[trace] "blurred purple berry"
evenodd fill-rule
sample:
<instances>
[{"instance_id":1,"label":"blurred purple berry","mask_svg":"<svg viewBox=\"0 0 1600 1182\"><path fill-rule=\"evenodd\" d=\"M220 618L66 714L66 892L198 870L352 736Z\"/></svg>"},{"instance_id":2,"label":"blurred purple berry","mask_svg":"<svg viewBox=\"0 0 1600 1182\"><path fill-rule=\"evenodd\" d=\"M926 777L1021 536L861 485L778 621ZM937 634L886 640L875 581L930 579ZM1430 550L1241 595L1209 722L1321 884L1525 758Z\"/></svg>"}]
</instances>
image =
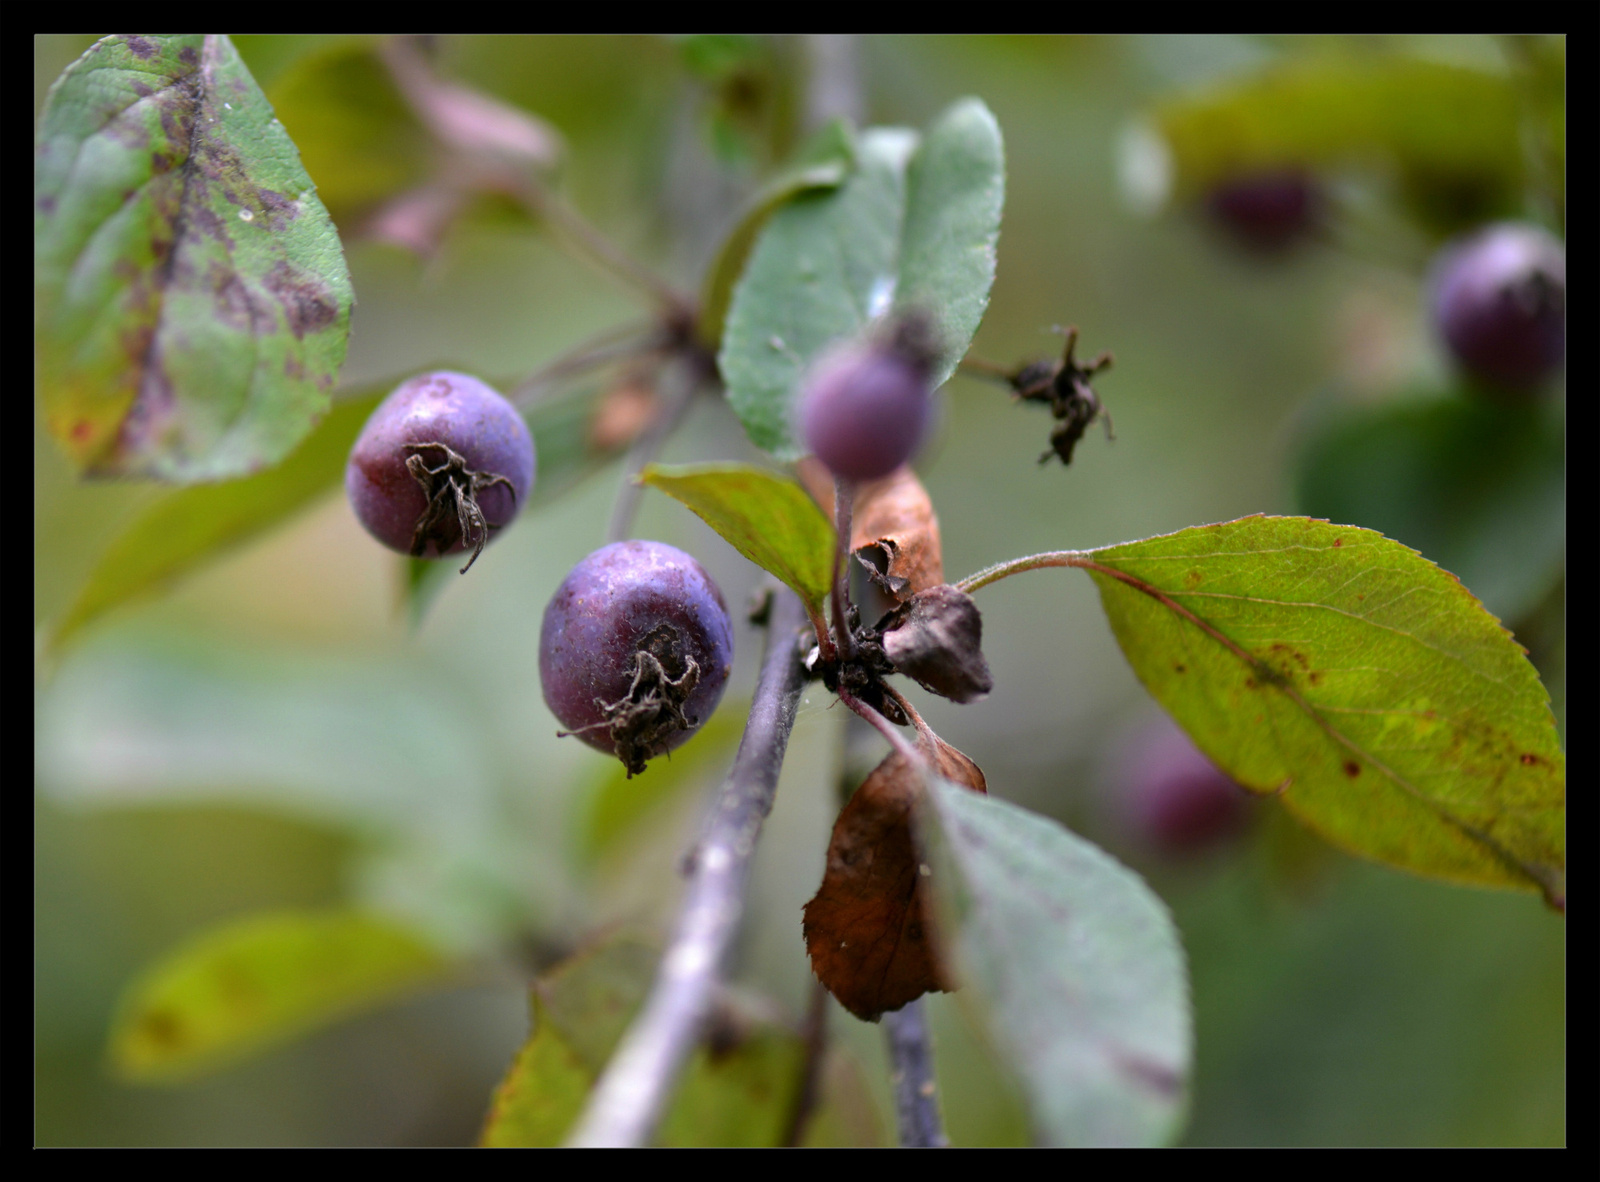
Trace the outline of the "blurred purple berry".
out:
<instances>
[{"instance_id":1,"label":"blurred purple berry","mask_svg":"<svg viewBox=\"0 0 1600 1182\"><path fill-rule=\"evenodd\" d=\"M419 376L400 385L371 415L352 449L346 469L346 492L353 509L369 533L395 551L427 558L479 549L515 517L533 489L536 466L534 444L523 418L506 399L478 379L458 373L436 372Z\"/></svg>"},{"instance_id":2,"label":"blurred purple berry","mask_svg":"<svg viewBox=\"0 0 1600 1182\"><path fill-rule=\"evenodd\" d=\"M1193 855L1221 846L1244 830L1255 806L1249 794L1219 770L1171 720L1163 718L1144 729L1122 772L1119 802L1124 822L1141 844L1172 858Z\"/></svg>"},{"instance_id":3,"label":"blurred purple berry","mask_svg":"<svg viewBox=\"0 0 1600 1182\"><path fill-rule=\"evenodd\" d=\"M1216 189L1209 198L1211 215L1245 247L1267 253L1281 252L1313 230L1320 213L1319 189L1308 175L1298 170L1284 170L1257 174L1232 181Z\"/></svg>"},{"instance_id":4,"label":"blurred purple berry","mask_svg":"<svg viewBox=\"0 0 1600 1182\"><path fill-rule=\"evenodd\" d=\"M893 340L842 346L819 359L806 381L799 406L799 429L808 449L837 477L859 482L883 478L910 460L923 438L931 412L930 368L932 359L923 328L909 321Z\"/></svg>"},{"instance_id":5,"label":"blurred purple berry","mask_svg":"<svg viewBox=\"0 0 1600 1182\"><path fill-rule=\"evenodd\" d=\"M562 583L544 612L540 649L540 675L546 704L566 729L599 750L617 754L633 773L642 770L645 760L680 746L712 715L726 686L733 658L732 623L721 591L695 558L671 546L653 541L625 541L604 546L578 563Z\"/></svg>"},{"instance_id":6,"label":"blurred purple berry","mask_svg":"<svg viewBox=\"0 0 1600 1182\"><path fill-rule=\"evenodd\" d=\"M1565 253L1563 244L1539 226L1500 222L1446 248L1435 263L1432 279L1432 313L1435 327L1459 363L1471 376L1496 389L1519 394L1534 392L1562 369L1565 350Z\"/></svg>"}]
</instances>

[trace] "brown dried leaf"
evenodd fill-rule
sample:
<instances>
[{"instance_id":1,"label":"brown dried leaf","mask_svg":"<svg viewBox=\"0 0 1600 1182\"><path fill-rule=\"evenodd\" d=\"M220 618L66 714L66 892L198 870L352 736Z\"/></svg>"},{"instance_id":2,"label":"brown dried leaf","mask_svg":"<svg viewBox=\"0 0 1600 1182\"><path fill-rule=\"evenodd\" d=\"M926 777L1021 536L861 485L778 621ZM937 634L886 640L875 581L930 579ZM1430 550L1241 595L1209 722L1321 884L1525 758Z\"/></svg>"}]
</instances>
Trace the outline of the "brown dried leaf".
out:
<instances>
[{"instance_id":1,"label":"brown dried leaf","mask_svg":"<svg viewBox=\"0 0 1600 1182\"><path fill-rule=\"evenodd\" d=\"M947 991L953 987L930 941L929 918L933 912L926 897L928 870L917 853L912 834L912 810L924 787L920 773L894 752L873 771L842 810L832 833L824 878L816 895L804 909L804 933L814 972L841 1004L863 1020L873 1021L930 991ZM943 776L983 794L987 783L977 765L954 748L936 739L935 766Z\"/></svg>"},{"instance_id":2,"label":"brown dried leaf","mask_svg":"<svg viewBox=\"0 0 1600 1182\"><path fill-rule=\"evenodd\" d=\"M925 488L909 467L902 467L883 479L860 486L855 496L850 546L853 554L867 566L874 583L896 602L903 602L924 589L943 584L942 547L938 521Z\"/></svg>"},{"instance_id":3,"label":"brown dried leaf","mask_svg":"<svg viewBox=\"0 0 1600 1182\"><path fill-rule=\"evenodd\" d=\"M941 585L920 591L896 614L901 617L883 636L884 651L897 670L909 676L930 691L962 704L986 696L993 688L992 677L981 649L981 614L969 595L950 585Z\"/></svg>"}]
</instances>

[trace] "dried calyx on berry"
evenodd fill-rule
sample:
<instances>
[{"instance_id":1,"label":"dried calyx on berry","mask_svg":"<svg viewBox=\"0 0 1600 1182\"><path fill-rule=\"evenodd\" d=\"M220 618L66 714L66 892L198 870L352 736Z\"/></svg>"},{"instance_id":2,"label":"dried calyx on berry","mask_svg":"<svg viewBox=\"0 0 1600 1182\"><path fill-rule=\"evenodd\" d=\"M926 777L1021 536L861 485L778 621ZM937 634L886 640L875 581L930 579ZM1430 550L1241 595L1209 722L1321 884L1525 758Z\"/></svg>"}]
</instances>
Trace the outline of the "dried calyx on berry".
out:
<instances>
[{"instance_id":1,"label":"dried calyx on berry","mask_svg":"<svg viewBox=\"0 0 1600 1182\"><path fill-rule=\"evenodd\" d=\"M852 342L824 354L807 377L798 405L799 434L809 448L836 477L857 482L882 478L909 461L922 441L931 413L931 374L940 350L929 318L919 312L901 313L865 342Z\"/></svg>"},{"instance_id":2,"label":"dried calyx on berry","mask_svg":"<svg viewBox=\"0 0 1600 1182\"><path fill-rule=\"evenodd\" d=\"M1089 381L1094 375L1109 368L1115 360L1110 352L1103 352L1086 365L1081 365L1073 358L1079 330L1075 326L1062 330L1066 344L1061 359L1031 362L1004 377L1020 400L1047 404L1057 424L1050 435L1051 448L1040 455L1038 463L1044 464L1053 456L1059 456L1064 466L1070 464L1075 446L1096 418L1104 418L1108 440L1114 439L1111 418Z\"/></svg>"}]
</instances>

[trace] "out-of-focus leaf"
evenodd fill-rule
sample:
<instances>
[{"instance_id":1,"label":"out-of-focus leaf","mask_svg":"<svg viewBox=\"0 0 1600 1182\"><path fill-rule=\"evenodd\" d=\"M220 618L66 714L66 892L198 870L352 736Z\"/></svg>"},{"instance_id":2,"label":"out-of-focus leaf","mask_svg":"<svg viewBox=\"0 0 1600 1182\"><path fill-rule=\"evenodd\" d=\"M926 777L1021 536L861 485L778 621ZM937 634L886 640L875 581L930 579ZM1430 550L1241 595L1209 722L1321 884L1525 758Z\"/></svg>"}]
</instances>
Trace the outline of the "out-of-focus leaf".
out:
<instances>
[{"instance_id":1,"label":"out-of-focus leaf","mask_svg":"<svg viewBox=\"0 0 1600 1182\"><path fill-rule=\"evenodd\" d=\"M535 983L531 998L533 1031L497 1088L480 1142L483 1147L558 1147L581 1111L586 1095L647 993L658 955L657 951L626 932L571 957Z\"/></svg>"},{"instance_id":2,"label":"out-of-focus leaf","mask_svg":"<svg viewBox=\"0 0 1600 1182\"><path fill-rule=\"evenodd\" d=\"M815 618L829 593L835 544L834 531L810 497L797 483L749 465L715 463L672 467L649 464L638 479L685 504L746 557L781 580L800 596Z\"/></svg>"},{"instance_id":3,"label":"out-of-focus leaf","mask_svg":"<svg viewBox=\"0 0 1600 1182\"><path fill-rule=\"evenodd\" d=\"M731 1046L700 1050L689 1065L657 1134L656 1143L663 1147L775 1147L781 1145L799 1085L805 1047L795 1034L773 1027L765 1027L735 1034Z\"/></svg>"},{"instance_id":4,"label":"out-of-focus leaf","mask_svg":"<svg viewBox=\"0 0 1600 1182\"><path fill-rule=\"evenodd\" d=\"M581 845L590 859L599 859L637 824L685 789L730 766L748 714L747 705L732 703L714 713L697 734L695 742L652 765L650 777L629 777L625 766L608 767L605 778L594 794L586 819Z\"/></svg>"},{"instance_id":5,"label":"out-of-focus leaf","mask_svg":"<svg viewBox=\"0 0 1600 1182\"><path fill-rule=\"evenodd\" d=\"M1186 968L1178 934L1167 910L1137 875L1052 820L936 778L929 783L917 813L918 829L932 864L931 885L942 943L953 957L963 991L1023 1087L1037 1144L1055 1146L1137 1146L1162 1144L1174 1138L1184 1113L1192 1037Z\"/></svg>"},{"instance_id":6,"label":"out-of-focus leaf","mask_svg":"<svg viewBox=\"0 0 1600 1182\"><path fill-rule=\"evenodd\" d=\"M791 165L762 188L723 242L707 271L703 286L697 330L702 343L713 350L720 345L731 296L759 233L777 209L790 200L805 193L838 187L852 167L854 152L853 133L843 121L835 120L822 129L799 153Z\"/></svg>"},{"instance_id":7,"label":"out-of-focus leaf","mask_svg":"<svg viewBox=\"0 0 1600 1182\"><path fill-rule=\"evenodd\" d=\"M89 475L150 476L181 483L231 478L277 463L299 443L329 406L328 392L344 359L353 294L338 236L291 141L225 35L132 36L101 39L57 80L37 135L34 206L37 378L50 431Z\"/></svg>"},{"instance_id":8,"label":"out-of-focus leaf","mask_svg":"<svg viewBox=\"0 0 1600 1182\"><path fill-rule=\"evenodd\" d=\"M358 661L172 643L170 638L139 647L79 650L69 656L40 696L36 710L35 763L38 788L56 801L75 806L136 806L153 802L224 801L304 814L375 836L412 835L435 847L482 848L485 834L495 833L495 769L484 724L470 705L470 695L448 672L422 660Z\"/></svg>"},{"instance_id":9,"label":"out-of-focus leaf","mask_svg":"<svg viewBox=\"0 0 1600 1182\"><path fill-rule=\"evenodd\" d=\"M429 135L416 119L372 45L357 43L338 45L300 58L271 86L271 98L281 120L299 147L301 158L328 210L341 222L422 181L430 165Z\"/></svg>"},{"instance_id":10,"label":"out-of-focus leaf","mask_svg":"<svg viewBox=\"0 0 1600 1182\"><path fill-rule=\"evenodd\" d=\"M110 1037L110 1057L115 1070L126 1079L139 1083L178 1082L193 1078L361 1010L375 1007L423 984L443 978L453 965L414 930L382 916L352 911L252 915L207 931L152 966L124 995Z\"/></svg>"},{"instance_id":11,"label":"out-of-focus leaf","mask_svg":"<svg viewBox=\"0 0 1600 1182\"><path fill-rule=\"evenodd\" d=\"M1310 437L1300 458L1296 484L1298 508L1307 515L1372 528L1419 551L1460 578L1495 616L1515 624L1546 595L1563 568L1566 539L1565 464L1562 422L1539 407L1501 405L1480 398L1454 397L1417 404L1363 408L1334 418Z\"/></svg>"},{"instance_id":12,"label":"out-of-focus leaf","mask_svg":"<svg viewBox=\"0 0 1600 1182\"><path fill-rule=\"evenodd\" d=\"M387 386L343 400L282 464L252 476L220 484L209 484L172 491L140 514L104 551L74 600L53 626L50 644L58 648L103 613L136 598L214 559L231 547L258 535L292 515L340 481L354 438L387 390Z\"/></svg>"},{"instance_id":13,"label":"out-of-focus leaf","mask_svg":"<svg viewBox=\"0 0 1600 1182\"><path fill-rule=\"evenodd\" d=\"M968 98L947 109L922 140L906 129L872 128L856 137L856 169L837 188L791 198L765 225L735 288L719 360L730 402L755 444L788 461L804 451L792 434L792 404L805 373L818 353L842 339L855 337L890 310L918 310L932 317L941 347L932 382L943 384L967 349L987 302L993 277L1004 184L1003 152L998 126L982 102Z\"/></svg>"},{"instance_id":14,"label":"out-of-focus leaf","mask_svg":"<svg viewBox=\"0 0 1600 1182\"><path fill-rule=\"evenodd\" d=\"M1414 210L1428 225L1445 232L1515 211L1525 172L1516 94L1508 77L1469 68L1407 57L1314 57L1288 62L1259 75L1173 100L1157 108L1154 121L1171 155L1179 195L1200 196L1230 179L1289 168L1325 169L1357 166L1397 176Z\"/></svg>"},{"instance_id":15,"label":"out-of-focus leaf","mask_svg":"<svg viewBox=\"0 0 1600 1182\"><path fill-rule=\"evenodd\" d=\"M485 1147L543 1147L560 1145L577 1118L588 1093L645 998L656 968L657 951L625 932L572 957L536 983L532 995L533 1032L497 1088L480 1142ZM780 1141L798 1083L803 1047L797 1036L767 1023L721 1023L712 1049L701 1049L690 1063L660 1126L658 1143L671 1146L776 1145Z\"/></svg>"},{"instance_id":16,"label":"out-of-focus leaf","mask_svg":"<svg viewBox=\"0 0 1600 1182\"><path fill-rule=\"evenodd\" d=\"M1564 761L1547 694L1522 649L1456 578L1411 550L1372 531L1302 518L1256 516L1093 551L1091 571L1118 642L1140 680L1216 765L1244 787L1277 794L1289 809L1342 849L1419 873L1464 883L1541 890L1554 906L1565 907Z\"/></svg>"}]
</instances>

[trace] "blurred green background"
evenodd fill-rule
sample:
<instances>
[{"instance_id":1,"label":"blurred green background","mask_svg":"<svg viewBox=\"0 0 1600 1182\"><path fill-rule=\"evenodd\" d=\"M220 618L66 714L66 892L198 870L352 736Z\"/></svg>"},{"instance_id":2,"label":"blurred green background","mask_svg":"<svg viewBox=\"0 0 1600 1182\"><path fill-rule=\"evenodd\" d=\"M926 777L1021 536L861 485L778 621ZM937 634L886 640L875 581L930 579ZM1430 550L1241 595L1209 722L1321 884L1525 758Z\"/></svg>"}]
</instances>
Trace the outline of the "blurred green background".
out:
<instances>
[{"instance_id":1,"label":"blurred green background","mask_svg":"<svg viewBox=\"0 0 1600 1182\"><path fill-rule=\"evenodd\" d=\"M413 630L399 607L400 560L367 538L338 495L39 660L36 678L35 1142L42 1145L465 1144L476 1138L493 1086L527 1032L525 976L606 923L661 924L676 903L675 864L704 796L689 790L655 809L596 864L581 839L609 762L556 732L537 685L538 628L544 605L570 566L600 543L621 468L615 463L510 530ZM1057 351L1050 325L1078 324L1084 355L1117 354L1096 386L1115 419L1115 443L1092 427L1068 468L1036 465L1050 423L998 387L958 376L942 392L940 432L916 464L940 514L948 577L1035 550L1092 547L1254 513L1318 512L1305 483L1326 423L1460 397L1425 324L1422 272L1432 241L1354 190L1348 208L1380 211L1355 231L1268 258L1241 251L1191 204L1142 213L1126 179L1131 128L1161 102L1299 57L1407 56L1505 74L1516 56L1488 37L1344 40L1152 35L1148 37L862 38L845 46L863 122L920 126L961 95L982 96L1005 132L1009 184L993 300L973 352L1008 364ZM917 694L931 724L984 768L992 792L1061 819L1135 864L1174 909L1191 963L1198 1040L1189 1145L1549 1145L1565 1143L1565 927L1531 896L1466 891L1347 859L1300 832L1267 804L1246 838L1179 866L1158 861L1117 824L1119 777L1155 710L1118 653L1088 578L1054 570L996 585L981 602L995 693L967 708ZM572 203L626 248L690 288L726 223L804 117L782 71L804 41L774 43L772 78L730 79L693 47L664 38L462 37L437 44L441 72L544 116L567 140L562 186ZM195 1082L158 1088L121 1083L106 1067L106 1037L119 994L142 968L206 924L264 909L326 905L355 899L418 924L474 967L457 984L359 1016ZM490 207L457 223L431 260L365 240L329 197L345 235L357 296L346 382L399 378L443 360L484 375L527 374L585 336L641 315L639 303L523 221ZM843 719L820 689L808 697L761 850L735 977L798 1017L808 990L799 914L822 871ZM110 539L155 493L137 484L79 484L35 417L35 623L40 630L64 608ZM1543 539L1536 573L1489 602L1533 649L1563 717L1564 509L1560 463L1518 519L1481 528ZM955 1145L1025 1144L1016 1096L963 1014L958 996L931 999L945 1115ZM697 554L740 615L759 573L680 506L647 493L634 531ZM307 53L339 51L340 38L238 37L239 49L274 102L293 91ZM666 460L754 457L727 408L705 402L666 447ZM832 1008L832 1031L855 1056L891 1128L880 1032ZM92 37L35 38L35 104ZM749 694L761 638L741 623L730 712ZM391 188L407 182L404 144L382 158ZM1560 441L1559 398L1537 420Z\"/></svg>"}]
</instances>

